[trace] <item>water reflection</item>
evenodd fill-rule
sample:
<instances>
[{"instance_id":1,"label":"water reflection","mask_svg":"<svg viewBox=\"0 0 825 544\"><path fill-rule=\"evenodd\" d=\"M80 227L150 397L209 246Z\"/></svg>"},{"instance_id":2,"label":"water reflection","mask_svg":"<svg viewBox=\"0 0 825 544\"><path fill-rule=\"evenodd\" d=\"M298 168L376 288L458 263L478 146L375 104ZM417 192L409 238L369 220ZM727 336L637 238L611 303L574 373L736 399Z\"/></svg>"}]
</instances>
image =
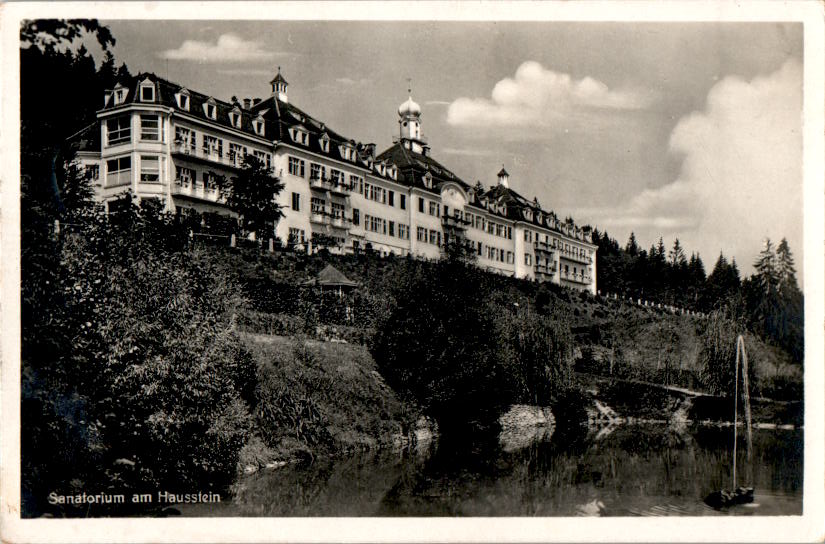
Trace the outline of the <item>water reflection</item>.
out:
<instances>
[{"instance_id":1,"label":"water reflection","mask_svg":"<svg viewBox=\"0 0 825 544\"><path fill-rule=\"evenodd\" d=\"M715 515L719 514L800 515L802 511L802 433L798 431L755 431L751 476L756 492L755 505L717 512L704 505L701 498L714 490L731 487L731 429L702 428L686 434L663 426L639 426L621 425L600 434L595 431L577 439L554 436L514 451L505 451L496 436L455 439L443 438L421 453L362 455L346 459L317 461L308 467L287 467L246 478L232 506L235 515L282 516L548 516ZM740 467L746 467L746 454L741 447Z\"/></svg>"}]
</instances>

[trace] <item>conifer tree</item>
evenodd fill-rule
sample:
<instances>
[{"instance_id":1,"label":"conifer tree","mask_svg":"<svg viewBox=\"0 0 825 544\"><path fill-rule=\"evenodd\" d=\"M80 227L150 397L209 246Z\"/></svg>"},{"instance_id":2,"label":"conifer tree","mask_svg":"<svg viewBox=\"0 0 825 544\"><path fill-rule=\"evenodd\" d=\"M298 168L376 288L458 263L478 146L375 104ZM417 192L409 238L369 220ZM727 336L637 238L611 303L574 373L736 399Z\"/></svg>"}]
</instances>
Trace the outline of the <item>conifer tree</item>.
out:
<instances>
[{"instance_id":1,"label":"conifer tree","mask_svg":"<svg viewBox=\"0 0 825 544\"><path fill-rule=\"evenodd\" d=\"M776 270L779 290L783 293L792 293L798 290L794 260L792 255L786 237L782 239L776 250Z\"/></svg>"},{"instance_id":2,"label":"conifer tree","mask_svg":"<svg viewBox=\"0 0 825 544\"><path fill-rule=\"evenodd\" d=\"M765 241L765 246L754 263L754 266L757 272L756 277L757 282L762 292L767 294L775 290L778 284L778 279L776 261L776 255L774 251L773 245L768 237Z\"/></svg>"},{"instance_id":3,"label":"conifer tree","mask_svg":"<svg viewBox=\"0 0 825 544\"><path fill-rule=\"evenodd\" d=\"M626 245L625 250L629 255L633 256L637 256L640 250L634 232L631 232L630 236Z\"/></svg>"}]
</instances>

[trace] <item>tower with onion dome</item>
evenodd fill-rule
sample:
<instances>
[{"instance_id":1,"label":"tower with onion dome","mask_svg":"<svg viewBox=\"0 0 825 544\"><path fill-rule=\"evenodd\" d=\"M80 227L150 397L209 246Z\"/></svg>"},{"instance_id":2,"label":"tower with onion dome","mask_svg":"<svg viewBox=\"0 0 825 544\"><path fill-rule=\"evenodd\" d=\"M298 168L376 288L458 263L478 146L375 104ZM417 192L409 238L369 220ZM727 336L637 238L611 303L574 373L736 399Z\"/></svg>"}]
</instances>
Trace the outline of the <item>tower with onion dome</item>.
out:
<instances>
[{"instance_id":1,"label":"tower with onion dome","mask_svg":"<svg viewBox=\"0 0 825 544\"><path fill-rule=\"evenodd\" d=\"M421 132L421 107L412 98L410 93L408 100L401 104L398 109L399 121L399 141L407 148L416 153L427 154L428 148L426 144L426 140Z\"/></svg>"}]
</instances>

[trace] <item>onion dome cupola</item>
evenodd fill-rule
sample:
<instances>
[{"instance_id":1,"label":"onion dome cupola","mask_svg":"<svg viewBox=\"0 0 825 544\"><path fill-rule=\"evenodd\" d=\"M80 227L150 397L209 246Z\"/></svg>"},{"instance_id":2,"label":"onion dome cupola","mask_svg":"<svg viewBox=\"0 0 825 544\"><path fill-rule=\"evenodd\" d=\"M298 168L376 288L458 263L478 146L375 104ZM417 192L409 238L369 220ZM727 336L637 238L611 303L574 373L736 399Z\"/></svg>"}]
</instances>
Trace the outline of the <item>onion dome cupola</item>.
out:
<instances>
[{"instance_id":1,"label":"onion dome cupola","mask_svg":"<svg viewBox=\"0 0 825 544\"><path fill-rule=\"evenodd\" d=\"M509 174L505 169L503 165L502 168L497 175L498 177L498 184L505 187L509 187Z\"/></svg>"},{"instance_id":2,"label":"onion dome cupola","mask_svg":"<svg viewBox=\"0 0 825 544\"><path fill-rule=\"evenodd\" d=\"M407 89L410 94L407 100L400 105L398 109L400 134L400 139L404 146L415 152L426 154L427 150L426 139L422 136L421 129L421 106L413 100L411 96L411 89Z\"/></svg>"},{"instance_id":3,"label":"onion dome cupola","mask_svg":"<svg viewBox=\"0 0 825 544\"><path fill-rule=\"evenodd\" d=\"M287 91L288 83L285 79L281 74L280 66L278 66L278 71L276 75L270 82L272 90L272 96L277 97L281 102L287 103L288 101Z\"/></svg>"}]
</instances>

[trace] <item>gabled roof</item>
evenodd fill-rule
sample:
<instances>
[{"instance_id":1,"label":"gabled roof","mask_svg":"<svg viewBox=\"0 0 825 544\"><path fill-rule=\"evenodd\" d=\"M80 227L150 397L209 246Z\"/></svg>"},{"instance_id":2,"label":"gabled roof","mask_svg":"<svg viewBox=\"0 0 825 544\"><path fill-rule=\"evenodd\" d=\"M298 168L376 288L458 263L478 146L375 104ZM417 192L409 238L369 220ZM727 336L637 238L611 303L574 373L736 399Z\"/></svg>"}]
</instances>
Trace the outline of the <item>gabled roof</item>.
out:
<instances>
[{"instance_id":1,"label":"gabled roof","mask_svg":"<svg viewBox=\"0 0 825 544\"><path fill-rule=\"evenodd\" d=\"M353 287L357 286L357 283L349 279L341 272L329 263L316 277L305 282L306 285L317 285L323 287Z\"/></svg>"}]
</instances>

